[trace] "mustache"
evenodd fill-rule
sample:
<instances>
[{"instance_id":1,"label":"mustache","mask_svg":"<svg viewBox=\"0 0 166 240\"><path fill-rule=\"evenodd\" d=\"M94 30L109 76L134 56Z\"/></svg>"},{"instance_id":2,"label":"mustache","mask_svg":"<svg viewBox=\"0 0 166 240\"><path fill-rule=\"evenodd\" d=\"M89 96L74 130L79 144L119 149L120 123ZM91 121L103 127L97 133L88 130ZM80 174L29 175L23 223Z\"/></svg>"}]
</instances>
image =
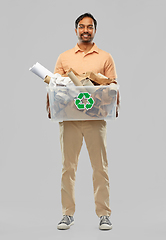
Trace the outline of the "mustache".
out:
<instances>
[{"instance_id":1,"label":"mustache","mask_svg":"<svg viewBox=\"0 0 166 240\"><path fill-rule=\"evenodd\" d=\"M90 36L92 35L87 32L85 32L80 35L83 36L85 34L89 36Z\"/></svg>"}]
</instances>

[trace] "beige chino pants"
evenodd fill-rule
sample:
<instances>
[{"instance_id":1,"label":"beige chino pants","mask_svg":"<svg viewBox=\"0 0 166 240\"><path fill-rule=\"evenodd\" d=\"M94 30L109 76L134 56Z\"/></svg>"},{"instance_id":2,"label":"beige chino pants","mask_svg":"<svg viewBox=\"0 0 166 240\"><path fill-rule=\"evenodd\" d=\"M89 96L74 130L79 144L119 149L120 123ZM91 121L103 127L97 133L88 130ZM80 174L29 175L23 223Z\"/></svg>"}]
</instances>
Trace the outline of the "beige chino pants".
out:
<instances>
[{"instance_id":1,"label":"beige chino pants","mask_svg":"<svg viewBox=\"0 0 166 240\"><path fill-rule=\"evenodd\" d=\"M108 164L106 150L106 122L103 120L94 120L90 121L65 121L59 123L60 127L60 139L62 155L62 162L63 166L62 170L61 189L62 212L64 215L68 215L73 216L75 211L75 179L78 161L79 156L83 141L84 136L85 141L88 151L93 171L93 182L95 205L95 210L98 217L105 215L110 216L111 212L109 202L109 191L110 193L109 185L108 168Z\"/></svg>"}]
</instances>

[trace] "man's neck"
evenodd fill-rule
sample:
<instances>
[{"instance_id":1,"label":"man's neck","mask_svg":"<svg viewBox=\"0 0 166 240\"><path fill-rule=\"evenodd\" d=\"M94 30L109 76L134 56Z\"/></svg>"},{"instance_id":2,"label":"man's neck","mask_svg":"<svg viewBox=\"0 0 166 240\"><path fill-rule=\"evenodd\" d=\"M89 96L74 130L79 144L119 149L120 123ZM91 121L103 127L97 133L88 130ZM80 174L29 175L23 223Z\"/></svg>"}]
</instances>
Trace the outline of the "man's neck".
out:
<instances>
[{"instance_id":1,"label":"man's neck","mask_svg":"<svg viewBox=\"0 0 166 240\"><path fill-rule=\"evenodd\" d=\"M87 43L82 42L78 42L78 45L80 49L84 51L84 53L86 53L90 51L90 50L94 45L94 43L93 42Z\"/></svg>"}]
</instances>

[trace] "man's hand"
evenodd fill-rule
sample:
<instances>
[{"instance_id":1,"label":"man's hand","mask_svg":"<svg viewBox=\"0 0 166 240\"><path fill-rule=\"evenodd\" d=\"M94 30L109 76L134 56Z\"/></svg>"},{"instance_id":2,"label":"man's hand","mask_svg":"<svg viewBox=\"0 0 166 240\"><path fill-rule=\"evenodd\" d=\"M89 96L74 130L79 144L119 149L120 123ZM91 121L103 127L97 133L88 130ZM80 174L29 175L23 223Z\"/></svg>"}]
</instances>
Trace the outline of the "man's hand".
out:
<instances>
[{"instance_id":1,"label":"man's hand","mask_svg":"<svg viewBox=\"0 0 166 240\"><path fill-rule=\"evenodd\" d=\"M118 90L117 93L117 101L116 114L116 119L119 115L119 111L120 105L120 95Z\"/></svg>"},{"instance_id":2,"label":"man's hand","mask_svg":"<svg viewBox=\"0 0 166 240\"><path fill-rule=\"evenodd\" d=\"M49 94L47 92L47 98L46 105L46 109L48 113L48 118L51 118L51 114L49 100Z\"/></svg>"}]
</instances>

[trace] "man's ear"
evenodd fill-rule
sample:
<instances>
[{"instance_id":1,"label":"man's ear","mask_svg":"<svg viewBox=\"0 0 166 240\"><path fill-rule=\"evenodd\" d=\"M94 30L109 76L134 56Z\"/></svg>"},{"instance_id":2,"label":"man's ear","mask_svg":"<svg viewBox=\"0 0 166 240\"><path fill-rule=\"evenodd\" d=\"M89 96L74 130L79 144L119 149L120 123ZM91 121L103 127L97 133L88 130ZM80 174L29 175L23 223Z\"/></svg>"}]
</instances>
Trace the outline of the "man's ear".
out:
<instances>
[{"instance_id":1,"label":"man's ear","mask_svg":"<svg viewBox=\"0 0 166 240\"><path fill-rule=\"evenodd\" d=\"M75 32L77 36L77 29L75 29Z\"/></svg>"}]
</instances>

